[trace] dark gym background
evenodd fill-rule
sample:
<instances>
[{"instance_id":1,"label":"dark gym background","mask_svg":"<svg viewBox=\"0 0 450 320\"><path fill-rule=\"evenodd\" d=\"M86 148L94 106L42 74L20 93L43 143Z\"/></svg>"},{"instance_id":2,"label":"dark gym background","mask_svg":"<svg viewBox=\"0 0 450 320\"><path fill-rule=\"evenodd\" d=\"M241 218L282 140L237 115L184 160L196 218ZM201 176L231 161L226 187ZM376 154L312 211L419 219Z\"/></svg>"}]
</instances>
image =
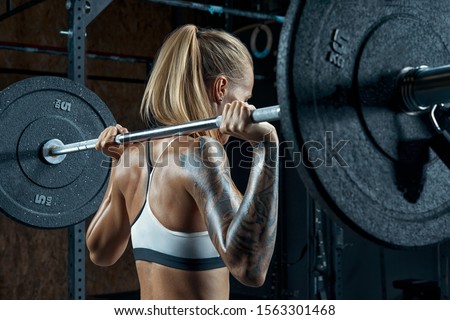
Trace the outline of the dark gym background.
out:
<instances>
[{"instance_id":1,"label":"dark gym background","mask_svg":"<svg viewBox=\"0 0 450 320\"><path fill-rule=\"evenodd\" d=\"M445 243L424 248L405 250L397 250L380 246L335 223L314 206L294 168L289 168L289 154L283 147L280 153L283 166L281 171L279 224L277 245L270 273L262 288L246 288L232 279L231 299L396 299L422 298L448 298L449 244ZM215 27L234 32L249 46L251 33L262 23L269 28L273 37L273 44L268 55L264 57L254 56L255 68L255 80L254 96L250 102L260 107L277 104L275 73L278 35L282 24L272 21L258 20L224 14L219 15L140 0L114 0L87 28L86 85L106 102L118 122L132 130L145 128L138 115L139 106L152 60L164 37L179 24L192 23L205 27ZM67 76L67 36L59 32L68 30L68 17L65 0L0 0L0 90L21 79L38 75ZM41 230L21 225L0 214L0 299L68 299L68 238L66 229L52 230ZM134 299L139 297L137 278L130 247L116 265L103 269L92 264L86 255L86 299L102 299L107 298ZM261 12L284 16L290 1L261 0L255 1L202 1L198 3L218 5L246 11ZM233 174L240 188L244 188L248 170L238 167L239 155L229 148L233 161ZM257 44L257 52L262 52L268 42L263 32L259 33ZM2 133L7 135L8 127L2 127ZM230 146L235 146L237 141L231 141Z\"/></svg>"}]
</instances>

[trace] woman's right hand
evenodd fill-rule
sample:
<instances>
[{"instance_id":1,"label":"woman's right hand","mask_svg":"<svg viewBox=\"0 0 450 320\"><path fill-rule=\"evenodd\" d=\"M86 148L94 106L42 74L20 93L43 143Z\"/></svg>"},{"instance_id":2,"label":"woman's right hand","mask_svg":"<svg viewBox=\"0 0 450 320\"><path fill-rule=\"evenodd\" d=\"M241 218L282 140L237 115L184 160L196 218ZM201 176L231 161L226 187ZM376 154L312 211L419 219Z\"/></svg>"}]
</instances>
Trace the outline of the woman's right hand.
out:
<instances>
[{"instance_id":1,"label":"woman's right hand","mask_svg":"<svg viewBox=\"0 0 450 320\"><path fill-rule=\"evenodd\" d=\"M102 131L98 138L95 148L99 151L115 160L119 160L122 154L124 149L124 145L118 145L115 141L115 135L128 133L128 129L118 124L114 125L116 126L111 126L107 127L104 131Z\"/></svg>"}]
</instances>

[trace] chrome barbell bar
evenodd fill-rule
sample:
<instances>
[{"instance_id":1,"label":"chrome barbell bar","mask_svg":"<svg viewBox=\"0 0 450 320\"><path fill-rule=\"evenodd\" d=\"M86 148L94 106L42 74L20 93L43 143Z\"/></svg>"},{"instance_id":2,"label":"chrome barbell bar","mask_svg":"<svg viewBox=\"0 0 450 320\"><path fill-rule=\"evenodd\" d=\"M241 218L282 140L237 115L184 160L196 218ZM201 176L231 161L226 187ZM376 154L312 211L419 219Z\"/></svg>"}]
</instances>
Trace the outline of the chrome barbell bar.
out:
<instances>
[{"instance_id":1,"label":"chrome barbell bar","mask_svg":"<svg viewBox=\"0 0 450 320\"><path fill-rule=\"evenodd\" d=\"M145 141L156 138L162 138L178 134L188 134L196 132L214 129L220 127L222 116L189 122L182 124L155 128L117 135L114 141L118 144ZM44 144L42 148L42 157L50 164L57 164L63 161L67 154L85 151L95 148L98 139L93 139L67 144L57 139L51 139ZM280 119L280 105L273 106L257 109L252 113L251 118L253 122L275 121Z\"/></svg>"}]
</instances>

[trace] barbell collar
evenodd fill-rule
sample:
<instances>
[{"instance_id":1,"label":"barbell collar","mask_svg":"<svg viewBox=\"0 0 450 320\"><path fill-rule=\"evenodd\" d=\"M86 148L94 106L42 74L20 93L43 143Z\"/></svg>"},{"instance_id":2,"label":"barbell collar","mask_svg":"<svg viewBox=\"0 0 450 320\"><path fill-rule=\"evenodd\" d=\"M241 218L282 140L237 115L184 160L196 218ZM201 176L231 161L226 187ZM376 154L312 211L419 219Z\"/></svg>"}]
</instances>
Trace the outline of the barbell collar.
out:
<instances>
[{"instance_id":1,"label":"barbell collar","mask_svg":"<svg viewBox=\"0 0 450 320\"><path fill-rule=\"evenodd\" d=\"M115 141L117 144L121 144L129 142L137 142L144 141L156 138L162 138L178 134L186 134L219 128L223 117L219 116L218 117L194 121L178 125L157 128L129 133L124 134L120 134L115 137ZM59 144L53 145L46 143L41 152L45 155L44 159L61 155L94 149L98 139L94 139L63 145ZM257 109L252 113L251 118L253 122L275 121L280 119L280 105Z\"/></svg>"},{"instance_id":2,"label":"barbell collar","mask_svg":"<svg viewBox=\"0 0 450 320\"><path fill-rule=\"evenodd\" d=\"M400 88L400 93L404 106L404 111L412 114L424 112L430 110L430 108L437 104L450 102L450 65L435 67L431 68L426 66L414 67L416 68L408 67L403 69L400 75L400 80L399 84Z\"/></svg>"},{"instance_id":3,"label":"barbell collar","mask_svg":"<svg viewBox=\"0 0 450 320\"><path fill-rule=\"evenodd\" d=\"M60 147L64 146L64 144L61 140L57 139L53 139L49 140L43 145L42 150L42 156L45 161L49 164L58 164L62 162L65 158L67 154L54 155L52 152L53 148L60 146Z\"/></svg>"}]
</instances>

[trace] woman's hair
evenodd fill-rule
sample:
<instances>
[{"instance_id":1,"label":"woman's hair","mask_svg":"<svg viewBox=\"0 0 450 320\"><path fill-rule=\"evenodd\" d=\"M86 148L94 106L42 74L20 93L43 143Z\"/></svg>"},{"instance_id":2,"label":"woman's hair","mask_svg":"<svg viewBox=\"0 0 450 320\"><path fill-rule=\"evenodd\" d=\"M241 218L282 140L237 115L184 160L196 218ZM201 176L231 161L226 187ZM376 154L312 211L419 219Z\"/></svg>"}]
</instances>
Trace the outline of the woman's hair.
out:
<instances>
[{"instance_id":1,"label":"woman's hair","mask_svg":"<svg viewBox=\"0 0 450 320\"><path fill-rule=\"evenodd\" d=\"M249 65L253 70L253 64L251 56L244 44L238 39L227 32L209 29L199 30L195 25L186 25L177 29L169 35L160 49L145 91L141 107L141 115L147 123L162 125L172 125L202 119L214 117L212 106L213 98L209 89L213 81L219 76L224 75L232 86L247 76ZM198 135L208 135L214 138L219 139L218 129L206 132L202 132Z\"/></svg>"}]
</instances>

